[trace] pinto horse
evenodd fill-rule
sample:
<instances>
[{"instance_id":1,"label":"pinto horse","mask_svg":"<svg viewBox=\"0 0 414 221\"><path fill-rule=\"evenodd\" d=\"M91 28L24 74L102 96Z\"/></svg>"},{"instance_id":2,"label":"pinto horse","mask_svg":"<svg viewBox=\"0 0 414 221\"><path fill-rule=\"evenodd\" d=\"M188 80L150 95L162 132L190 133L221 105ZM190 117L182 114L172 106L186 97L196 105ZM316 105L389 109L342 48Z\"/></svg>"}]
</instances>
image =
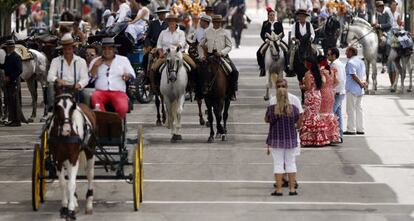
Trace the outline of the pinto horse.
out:
<instances>
[{"instance_id":1,"label":"pinto horse","mask_svg":"<svg viewBox=\"0 0 414 221\"><path fill-rule=\"evenodd\" d=\"M56 168L58 172L58 176L62 193L62 207L60 211L61 218L66 218L66 220L76 220L76 216L75 211L78 207L77 197L75 193L76 187L76 179L79 167L85 168L88 181L88 190L86 196L86 214L92 214L93 204L93 189L94 167L95 161L94 154L96 143L95 133L96 125L96 118L94 113L84 104L77 105L71 93L59 93L57 89L57 94L55 101L53 114L50 119L50 123L48 128L50 149L53 159L56 163ZM64 177L68 176L68 183Z\"/></svg>"},{"instance_id":2,"label":"pinto horse","mask_svg":"<svg viewBox=\"0 0 414 221\"><path fill-rule=\"evenodd\" d=\"M208 110L208 118L210 129L210 135L208 139L209 144L213 142L215 133L213 127L213 110L217 125L217 131L216 138L220 138L225 142L227 132L226 125L228 116L228 112L230 105L230 97L228 88L229 84L228 79L224 70L221 63L222 62L221 58L213 55L207 57L206 62L200 69L204 72L203 74L207 81L207 93L204 97L205 102ZM222 127L221 121L223 120L224 125Z\"/></svg>"}]
</instances>

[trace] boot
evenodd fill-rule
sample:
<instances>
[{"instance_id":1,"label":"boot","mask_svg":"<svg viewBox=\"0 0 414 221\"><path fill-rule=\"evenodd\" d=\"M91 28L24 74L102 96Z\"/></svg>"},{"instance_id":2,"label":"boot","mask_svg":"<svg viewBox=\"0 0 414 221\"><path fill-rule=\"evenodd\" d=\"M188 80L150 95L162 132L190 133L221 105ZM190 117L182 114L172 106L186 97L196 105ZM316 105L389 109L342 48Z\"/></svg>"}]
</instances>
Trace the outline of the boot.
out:
<instances>
[{"instance_id":1,"label":"boot","mask_svg":"<svg viewBox=\"0 0 414 221\"><path fill-rule=\"evenodd\" d=\"M267 72L263 69L265 68L260 68L260 73L259 77L264 77L266 73Z\"/></svg>"}]
</instances>

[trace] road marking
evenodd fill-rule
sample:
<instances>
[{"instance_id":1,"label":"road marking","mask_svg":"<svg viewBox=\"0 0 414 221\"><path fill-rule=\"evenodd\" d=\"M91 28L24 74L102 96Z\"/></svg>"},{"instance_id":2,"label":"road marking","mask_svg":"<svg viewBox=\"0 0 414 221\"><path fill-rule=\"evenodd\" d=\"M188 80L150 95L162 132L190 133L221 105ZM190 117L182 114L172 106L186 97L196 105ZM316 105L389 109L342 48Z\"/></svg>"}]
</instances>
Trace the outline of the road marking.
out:
<instances>
[{"instance_id":1,"label":"road marking","mask_svg":"<svg viewBox=\"0 0 414 221\"><path fill-rule=\"evenodd\" d=\"M144 182L149 183L238 183L261 184L273 184L275 181L255 180L180 180L158 179L144 179ZM386 183L373 181L365 182L361 182L355 181L357 182L347 181L299 181L300 184L328 184L359 185L382 185ZM94 183L126 183L126 180L113 180L110 179L106 180L94 180ZM0 184L22 184L31 183L31 180L22 180L18 181L0 181ZM87 183L87 180L79 180L76 182L83 183Z\"/></svg>"}]
</instances>

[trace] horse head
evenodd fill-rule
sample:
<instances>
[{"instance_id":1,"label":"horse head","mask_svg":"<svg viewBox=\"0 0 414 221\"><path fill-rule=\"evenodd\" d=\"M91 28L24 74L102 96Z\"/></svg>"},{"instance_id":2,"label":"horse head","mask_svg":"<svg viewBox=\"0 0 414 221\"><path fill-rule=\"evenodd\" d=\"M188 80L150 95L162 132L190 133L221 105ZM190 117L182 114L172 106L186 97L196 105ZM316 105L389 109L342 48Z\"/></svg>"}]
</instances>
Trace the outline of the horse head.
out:
<instances>
[{"instance_id":1,"label":"horse head","mask_svg":"<svg viewBox=\"0 0 414 221\"><path fill-rule=\"evenodd\" d=\"M280 59L279 58L279 54L280 50L279 43L277 43L281 40L282 34L276 35L273 31L272 34L266 33L266 36L269 41L269 48L271 55L273 59L274 60Z\"/></svg>"},{"instance_id":2,"label":"horse head","mask_svg":"<svg viewBox=\"0 0 414 221\"><path fill-rule=\"evenodd\" d=\"M57 126L58 130L57 135L60 136L69 136L74 132L73 127L73 122L72 118L73 112L76 108L76 103L73 98L71 94L68 94L64 93L64 94L57 95L55 99L56 99L54 106L54 114L53 112L54 120L54 126Z\"/></svg>"},{"instance_id":3,"label":"horse head","mask_svg":"<svg viewBox=\"0 0 414 221\"><path fill-rule=\"evenodd\" d=\"M182 54L179 47L172 47L168 49L167 48L166 65L167 71L168 81L175 82L177 79L177 74L183 64L183 59Z\"/></svg>"},{"instance_id":4,"label":"horse head","mask_svg":"<svg viewBox=\"0 0 414 221\"><path fill-rule=\"evenodd\" d=\"M193 59L197 59L199 57L198 48L198 42L196 39L195 41L189 40L187 38L187 43L189 46L188 52L189 56Z\"/></svg>"}]
</instances>

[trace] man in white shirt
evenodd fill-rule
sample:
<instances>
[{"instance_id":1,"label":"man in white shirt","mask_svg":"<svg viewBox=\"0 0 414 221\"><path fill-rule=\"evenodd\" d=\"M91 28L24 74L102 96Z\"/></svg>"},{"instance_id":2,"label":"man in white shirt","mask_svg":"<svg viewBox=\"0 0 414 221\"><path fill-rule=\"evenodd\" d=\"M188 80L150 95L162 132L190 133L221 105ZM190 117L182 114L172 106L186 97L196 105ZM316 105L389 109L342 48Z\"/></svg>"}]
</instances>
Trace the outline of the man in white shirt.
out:
<instances>
[{"instance_id":1,"label":"man in white shirt","mask_svg":"<svg viewBox=\"0 0 414 221\"><path fill-rule=\"evenodd\" d=\"M119 7L118 11L116 13L115 19L115 23L123 22L125 21L129 21L130 19L131 14L131 10L130 6L126 3L126 0L117 0Z\"/></svg>"},{"instance_id":2,"label":"man in white shirt","mask_svg":"<svg viewBox=\"0 0 414 221\"><path fill-rule=\"evenodd\" d=\"M88 72L86 61L82 58L74 54L74 48L76 44L70 33L66 33L61 39L59 48L61 48L63 55L57 57L52 60L48 74L47 81L58 86L67 88L68 86L72 88L76 91L80 91L82 89L87 85L89 81ZM49 105L52 105L54 100L54 88L52 85L49 92L51 93L49 97L50 99ZM79 100L79 97L76 98Z\"/></svg>"},{"instance_id":3,"label":"man in white shirt","mask_svg":"<svg viewBox=\"0 0 414 221\"><path fill-rule=\"evenodd\" d=\"M211 22L211 17L207 15L202 15L200 19L199 26L196 30L194 34L193 41L201 42L206 30L209 26Z\"/></svg>"},{"instance_id":4,"label":"man in white shirt","mask_svg":"<svg viewBox=\"0 0 414 221\"><path fill-rule=\"evenodd\" d=\"M128 110L128 97L126 93L126 82L135 78L135 72L127 57L121 56L115 54L115 48L116 46L113 38L104 38L102 41L102 56L94 59L91 63L89 68L92 77L95 78L95 87L96 91L92 94L91 101L92 107L96 108L97 103L99 106L100 110L105 111L105 104L110 103L122 119L124 119Z\"/></svg>"},{"instance_id":5,"label":"man in white shirt","mask_svg":"<svg viewBox=\"0 0 414 221\"><path fill-rule=\"evenodd\" d=\"M345 97L346 92L345 87L346 77L345 66L339 59L340 54L338 49L336 48L330 48L327 53L327 57L330 62L331 62L331 67L337 71L337 78L339 82L339 83L336 88L335 100L334 104L334 108L333 112L337 115L338 119L339 127L340 131L341 141L342 143L343 132L342 107L342 103Z\"/></svg>"},{"instance_id":6,"label":"man in white shirt","mask_svg":"<svg viewBox=\"0 0 414 221\"><path fill-rule=\"evenodd\" d=\"M228 55L232 48L232 42L230 37L228 33L222 28L223 20L222 15L213 15L212 18L213 27L208 28L205 33L204 37L200 43L200 46L207 48L207 53L213 55L224 58L230 65L232 70L229 76L231 95L231 100L236 100L235 94L237 90L237 84L239 72ZM201 57L203 60L207 56L202 50Z\"/></svg>"}]
</instances>

